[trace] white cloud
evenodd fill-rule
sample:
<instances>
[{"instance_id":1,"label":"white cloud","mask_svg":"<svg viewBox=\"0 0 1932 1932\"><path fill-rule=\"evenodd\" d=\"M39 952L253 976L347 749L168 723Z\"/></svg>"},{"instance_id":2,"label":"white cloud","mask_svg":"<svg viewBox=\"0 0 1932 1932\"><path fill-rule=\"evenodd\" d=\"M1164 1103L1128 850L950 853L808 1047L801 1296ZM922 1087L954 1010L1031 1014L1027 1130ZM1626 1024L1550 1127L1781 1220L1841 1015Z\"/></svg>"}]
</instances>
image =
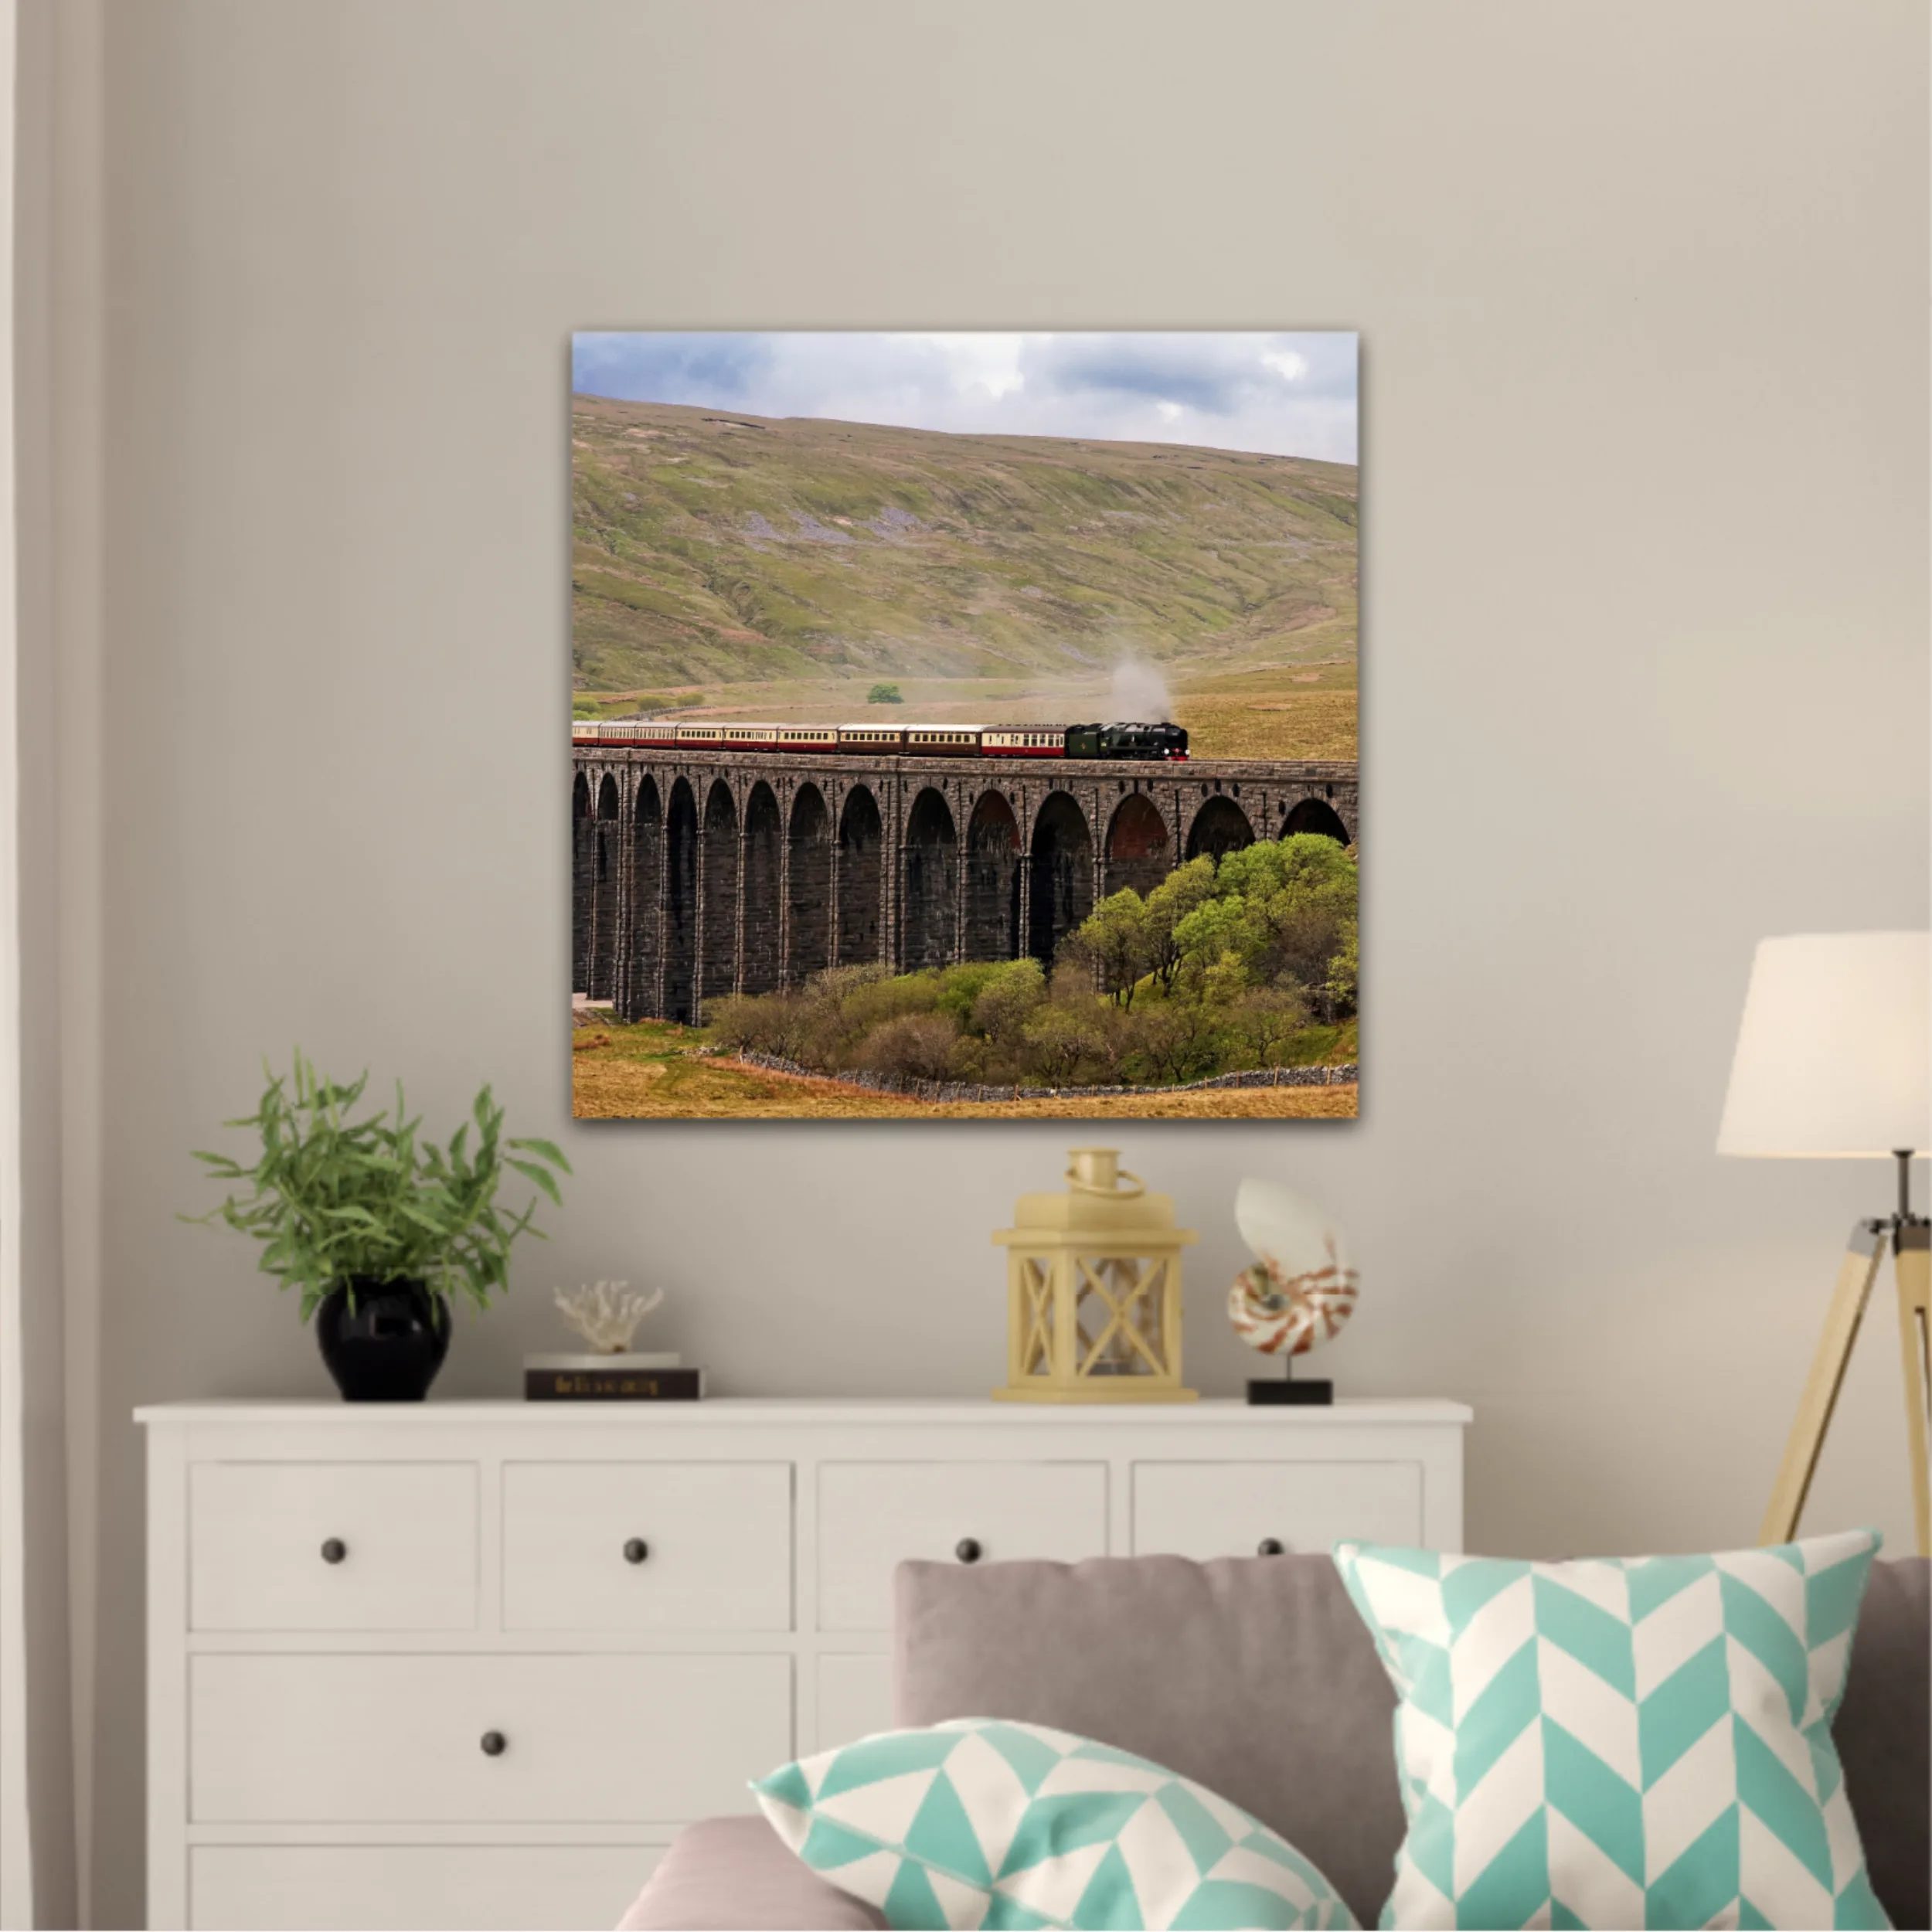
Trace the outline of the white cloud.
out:
<instances>
[{"instance_id":1,"label":"white cloud","mask_svg":"<svg viewBox=\"0 0 1932 1932\"><path fill-rule=\"evenodd\" d=\"M991 332L963 332L934 334L913 339L923 341L937 349L957 371L956 379L964 390L977 390L995 400L1022 389L1025 379L1019 366L1025 338L1019 334Z\"/></svg>"},{"instance_id":2,"label":"white cloud","mask_svg":"<svg viewBox=\"0 0 1932 1932\"><path fill-rule=\"evenodd\" d=\"M1357 450L1355 336L1341 332L1267 335L1207 331L1160 333L876 332L601 333L579 335L573 342L573 385L581 391L624 398L709 405L773 417L808 416L973 433L1189 444L1355 462Z\"/></svg>"}]
</instances>

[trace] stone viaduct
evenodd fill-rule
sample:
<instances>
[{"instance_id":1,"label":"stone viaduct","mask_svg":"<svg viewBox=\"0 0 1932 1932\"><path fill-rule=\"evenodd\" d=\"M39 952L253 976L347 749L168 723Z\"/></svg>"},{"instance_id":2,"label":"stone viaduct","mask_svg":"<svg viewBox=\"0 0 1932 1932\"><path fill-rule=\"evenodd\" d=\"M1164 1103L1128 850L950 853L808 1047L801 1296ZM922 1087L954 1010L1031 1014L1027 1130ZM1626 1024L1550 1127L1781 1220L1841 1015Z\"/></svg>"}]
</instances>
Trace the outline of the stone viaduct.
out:
<instances>
[{"instance_id":1,"label":"stone viaduct","mask_svg":"<svg viewBox=\"0 0 1932 1932\"><path fill-rule=\"evenodd\" d=\"M573 988L624 1015L697 1023L709 999L794 987L828 966L883 962L903 972L962 961L1053 957L1056 946L1106 895L1129 886L1145 893L1183 861L1296 832L1321 832L1350 843L1359 835L1357 767L1353 762L1199 760L1178 763L790 755L608 747L573 748Z\"/></svg>"}]
</instances>

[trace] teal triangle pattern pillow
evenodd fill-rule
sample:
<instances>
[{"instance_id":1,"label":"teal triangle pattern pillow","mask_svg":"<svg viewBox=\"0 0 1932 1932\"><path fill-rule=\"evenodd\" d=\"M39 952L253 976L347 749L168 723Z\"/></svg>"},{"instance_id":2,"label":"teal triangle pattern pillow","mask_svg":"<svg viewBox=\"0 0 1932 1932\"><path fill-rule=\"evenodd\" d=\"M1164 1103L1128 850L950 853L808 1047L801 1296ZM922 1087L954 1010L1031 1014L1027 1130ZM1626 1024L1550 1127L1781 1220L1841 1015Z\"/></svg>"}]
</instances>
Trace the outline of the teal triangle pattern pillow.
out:
<instances>
[{"instance_id":1,"label":"teal triangle pattern pillow","mask_svg":"<svg viewBox=\"0 0 1932 1932\"><path fill-rule=\"evenodd\" d=\"M1842 1697L1853 1632L1879 1536L1858 1530L1784 1546L1712 1556L1540 1563L1484 1560L1367 1545L1338 1545L1335 1560L1399 1693L1394 1741L1408 1826L1383 1927L1884 1927L1888 1922L1872 1889L1830 1726Z\"/></svg>"},{"instance_id":2,"label":"teal triangle pattern pillow","mask_svg":"<svg viewBox=\"0 0 1932 1932\"><path fill-rule=\"evenodd\" d=\"M1354 1928L1348 1907L1317 1869L1279 1836L1213 1793L1139 1757L1043 1726L969 1718L874 1736L782 1767L751 1787L775 1830L797 1855L833 1885L879 1910L893 1928L1174 1928L1175 1932L1217 1932L1226 1928Z\"/></svg>"}]
</instances>

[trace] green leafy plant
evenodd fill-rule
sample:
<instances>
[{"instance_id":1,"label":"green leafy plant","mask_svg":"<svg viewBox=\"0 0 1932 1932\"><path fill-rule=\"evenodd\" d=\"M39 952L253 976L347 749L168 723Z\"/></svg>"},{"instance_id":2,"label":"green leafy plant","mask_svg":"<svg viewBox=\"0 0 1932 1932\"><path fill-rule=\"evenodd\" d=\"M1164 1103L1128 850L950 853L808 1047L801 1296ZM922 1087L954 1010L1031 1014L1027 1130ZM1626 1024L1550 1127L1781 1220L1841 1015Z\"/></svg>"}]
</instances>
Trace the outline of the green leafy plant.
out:
<instances>
[{"instance_id":1,"label":"green leafy plant","mask_svg":"<svg viewBox=\"0 0 1932 1932\"><path fill-rule=\"evenodd\" d=\"M299 1291L304 1320L332 1290L356 1281L423 1281L438 1294L465 1294L481 1308L506 1282L512 1244L525 1233L545 1238L533 1223L537 1199L515 1213L500 1209L495 1199L507 1170L519 1174L553 1204L562 1204L555 1173L572 1171L561 1150L547 1140L503 1137L504 1113L486 1084L478 1095L468 1121L441 1147L420 1135L420 1117L410 1117L399 1082L393 1109L352 1118L369 1076L345 1085L322 1078L298 1049L290 1077L264 1067L268 1085L254 1114L223 1124L256 1132L261 1151L250 1165L212 1151L195 1154L216 1179L247 1184L194 1222L224 1224L263 1243L260 1269Z\"/></svg>"},{"instance_id":2,"label":"green leafy plant","mask_svg":"<svg viewBox=\"0 0 1932 1932\"><path fill-rule=\"evenodd\" d=\"M869 691L866 701L869 704L897 705L903 702L903 695L898 685L890 682L874 683Z\"/></svg>"}]
</instances>

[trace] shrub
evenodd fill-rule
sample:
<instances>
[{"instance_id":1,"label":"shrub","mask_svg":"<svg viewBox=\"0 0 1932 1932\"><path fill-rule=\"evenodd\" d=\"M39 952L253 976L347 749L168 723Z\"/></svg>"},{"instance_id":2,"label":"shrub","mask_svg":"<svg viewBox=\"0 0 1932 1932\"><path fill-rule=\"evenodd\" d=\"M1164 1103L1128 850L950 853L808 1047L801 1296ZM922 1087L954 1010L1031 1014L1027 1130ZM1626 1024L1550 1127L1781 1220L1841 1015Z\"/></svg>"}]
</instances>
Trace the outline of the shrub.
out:
<instances>
[{"instance_id":1,"label":"shrub","mask_svg":"<svg viewBox=\"0 0 1932 1932\"><path fill-rule=\"evenodd\" d=\"M973 962L945 968L940 973L937 1009L951 1015L963 1029L972 1026L972 1016L980 995L1008 971L1008 962Z\"/></svg>"},{"instance_id":2,"label":"shrub","mask_svg":"<svg viewBox=\"0 0 1932 1932\"><path fill-rule=\"evenodd\" d=\"M940 974L929 971L896 977L887 977L852 985L838 1001L842 1016L853 1036L867 1035L883 1023L905 1015L933 1013L940 1005L942 989Z\"/></svg>"},{"instance_id":3,"label":"shrub","mask_svg":"<svg viewBox=\"0 0 1932 1932\"><path fill-rule=\"evenodd\" d=\"M809 977L804 990L810 995L841 1000L854 988L883 981L893 977L891 968L881 962L869 963L827 968Z\"/></svg>"},{"instance_id":4,"label":"shrub","mask_svg":"<svg viewBox=\"0 0 1932 1932\"><path fill-rule=\"evenodd\" d=\"M875 964L827 969L812 976L803 988L787 995L772 996L783 999L789 1010L788 1031L794 1044L789 1056L804 1064L833 1072L845 1064L848 1053L864 1030L863 1023L852 1014L852 1002L869 989L889 982L889 969Z\"/></svg>"},{"instance_id":5,"label":"shrub","mask_svg":"<svg viewBox=\"0 0 1932 1932\"><path fill-rule=\"evenodd\" d=\"M857 1050L857 1063L870 1072L903 1078L930 1080L942 1080L952 1075L959 1036L952 1019L936 1012L901 1014L867 1032Z\"/></svg>"},{"instance_id":6,"label":"shrub","mask_svg":"<svg viewBox=\"0 0 1932 1932\"><path fill-rule=\"evenodd\" d=\"M716 1043L733 1053L747 1050L771 1050L767 1042L771 1023L765 1012L766 1002L758 997L733 995L716 999L707 1005L708 1022Z\"/></svg>"},{"instance_id":7,"label":"shrub","mask_svg":"<svg viewBox=\"0 0 1932 1932\"><path fill-rule=\"evenodd\" d=\"M903 702L902 694L896 683L880 682L873 684L868 692L867 702L872 704L898 705Z\"/></svg>"},{"instance_id":8,"label":"shrub","mask_svg":"<svg viewBox=\"0 0 1932 1932\"><path fill-rule=\"evenodd\" d=\"M807 1002L795 995L775 993L760 995L728 995L707 1003L708 1022L715 1042L731 1052L757 1051L804 1061L812 1015Z\"/></svg>"}]
</instances>

